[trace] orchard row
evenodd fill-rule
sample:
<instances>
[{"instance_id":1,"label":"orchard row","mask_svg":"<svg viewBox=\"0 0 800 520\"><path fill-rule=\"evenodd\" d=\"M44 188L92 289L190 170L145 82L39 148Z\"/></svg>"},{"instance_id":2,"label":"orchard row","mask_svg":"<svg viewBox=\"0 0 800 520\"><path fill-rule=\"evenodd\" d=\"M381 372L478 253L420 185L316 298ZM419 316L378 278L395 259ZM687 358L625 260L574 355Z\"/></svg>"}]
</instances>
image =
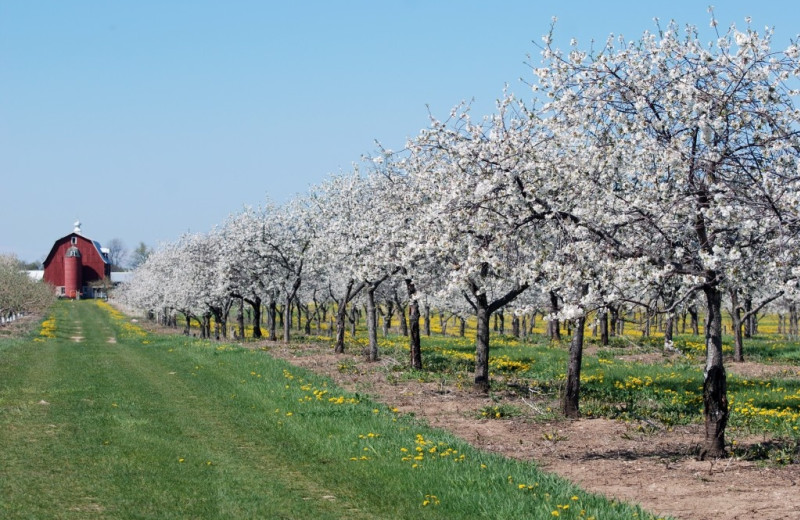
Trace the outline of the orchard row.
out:
<instances>
[{"instance_id":1,"label":"orchard row","mask_svg":"<svg viewBox=\"0 0 800 520\"><path fill-rule=\"evenodd\" d=\"M574 322L562 409L566 416L578 416L583 329L588 315L606 318L634 306L669 317L699 304L706 319L704 403L706 430L704 456L724 455L724 433L729 415L722 349L722 298L729 300L740 348L742 326L768 303L793 305L797 292L800 191L800 111L795 105L800 67L800 48L793 42L783 51L772 50L771 33L733 27L708 44L700 41L696 27L671 24L632 42L611 39L601 48L585 52L575 42L567 51L554 48L550 34L542 40L540 65L532 68L533 102L505 93L493 114L475 120L468 105L456 107L446 121L434 120L399 152L379 148L362 169L334 176L288 203L243 210L206 235L187 235L155 252L139 269L124 298L137 307L223 321L235 300L244 299L257 314L265 307L274 331L275 313L292 305L336 309L337 351L343 351L347 308L357 297L366 304L370 358L377 358L377 316L380 300L408 307L412 364L419 367L419 304L477 317L475 387L489 389L489 324L492 313L549 309L549 319ZM284 320L284 341L290 341L289 320Z\"/></svg>"}]
</instances>

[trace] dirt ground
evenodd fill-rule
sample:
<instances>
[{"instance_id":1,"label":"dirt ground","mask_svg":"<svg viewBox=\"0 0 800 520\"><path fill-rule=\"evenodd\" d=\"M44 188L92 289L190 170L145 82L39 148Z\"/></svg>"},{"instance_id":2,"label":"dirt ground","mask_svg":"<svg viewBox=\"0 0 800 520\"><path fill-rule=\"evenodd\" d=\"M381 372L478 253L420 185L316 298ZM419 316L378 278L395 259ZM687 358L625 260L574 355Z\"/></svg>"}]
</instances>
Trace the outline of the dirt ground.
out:
<instances>
[{"instance_id":1,"label":"dirt ground","mask_svg":"<svg viewBox=\"0 0 800 520\"><path fill-rule=\"evenodd\" d=\"M448 430L479 448L516 458L535 461L540 467L577 483L584 489L628 502L640 504L649 511L682 519L765 519L800 519L800 465L778 466L769 463L748 461L733 457L714 461L697 461L696 454L703 434L701 426L678 427L670 431L651 424L632 424L597 418L574 420L534 420L546 404L524 397L511 388L501 401L531 411L522 417L495 419L479 418L481 408L495 404L489 397L477 394L452 382L399 381L386 369L389 359L372 364L353 354L335 355L326 347L272 344L267 347L271 355L330 377L347 390L370 394L376 400L427 420L430 425ZM755 377L776 373L799 374L797 367L768 367L749 362L730 370ZM740 445L747 445L748 440L739 440ZM764 440L752 438L751 443Z\"/></svg>"}]
</instances>

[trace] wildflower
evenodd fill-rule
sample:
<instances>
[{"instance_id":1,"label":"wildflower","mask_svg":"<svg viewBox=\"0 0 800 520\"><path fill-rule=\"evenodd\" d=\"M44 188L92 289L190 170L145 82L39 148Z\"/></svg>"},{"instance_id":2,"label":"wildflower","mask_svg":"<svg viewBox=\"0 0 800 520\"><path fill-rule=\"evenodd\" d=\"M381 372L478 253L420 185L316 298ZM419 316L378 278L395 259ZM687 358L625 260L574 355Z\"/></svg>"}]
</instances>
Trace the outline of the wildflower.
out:
<instances>
[{"instance_id":1,"label":"wildflower","mask_svg":"<svg viewBox=\"0 0 800 520\"><path fill-rule=\"evenodd\" d=\"M425 498L422 504L423 506L424 507L429 505L433 505L435 506L440 504L440 501L436 495L425 495Z\"/></svg>"}]
</instances>

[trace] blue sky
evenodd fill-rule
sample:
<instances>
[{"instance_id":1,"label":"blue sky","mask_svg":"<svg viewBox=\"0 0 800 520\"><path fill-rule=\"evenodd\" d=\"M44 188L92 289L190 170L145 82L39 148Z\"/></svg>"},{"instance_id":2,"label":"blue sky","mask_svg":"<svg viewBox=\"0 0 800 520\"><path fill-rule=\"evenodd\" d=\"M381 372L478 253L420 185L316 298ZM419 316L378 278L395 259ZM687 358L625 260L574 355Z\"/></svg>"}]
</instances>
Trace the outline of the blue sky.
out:
<instances>
[{"instance_id":1,"label":"blue sky","mask_svg":"<svg viewBox=\"0 0 800 520\"><path fill-rule=\"evenodd\" d=\"M75 219L82 220L84 235L104 243L118 237L132 250L141 240L151 246L177 239L185 231L207 231L246 205L256 206L268 200L285 201L334 173L348 170L363 154L375 151L375 139L395 150L427 124L429 112L443 118L459 101L474 99L474 113L489 113L507 83L515 93L528 98L528 54L538 61L537 43L557 16L556 40L563 47L573 37L583 44L621 33L631 40L654 28L653 17L709 29L708 3L678 0L669 2L569 1L306 1L286 2L223 0L0 0L0 253L12 253L25 260L43 260L55 239L70 233ZM784 47L800 30L799 11L766 2L728 1L714 7L722 29L733 22L742 27L746 16L752 17L754 27L775 26L775 47Z\"/></svg>"}]
</instances>

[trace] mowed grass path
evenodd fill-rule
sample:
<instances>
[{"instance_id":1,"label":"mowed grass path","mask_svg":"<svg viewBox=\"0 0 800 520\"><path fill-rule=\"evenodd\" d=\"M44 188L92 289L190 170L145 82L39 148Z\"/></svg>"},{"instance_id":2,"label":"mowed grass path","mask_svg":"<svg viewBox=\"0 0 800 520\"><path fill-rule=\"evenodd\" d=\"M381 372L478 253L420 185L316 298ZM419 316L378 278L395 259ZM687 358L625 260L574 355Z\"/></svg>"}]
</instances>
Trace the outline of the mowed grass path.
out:
<instances>
[{"instance_id":1,"label":"mowed grass path","mask_svg":"<svg viewBox=\"0 0 800 520\"><path fill-rule=\"evenodd\" d=\"M159 518L318 518L640 518L654 518L641 509L590 495L554 477L540 473L534 466L474 450L446 433L430 429L360 396L344 393L325 380L275 360L264 353L182 337L147 335L101 303L59 301L40 336L0 342L0 518Z\"/></svg>"}]
</instances>

